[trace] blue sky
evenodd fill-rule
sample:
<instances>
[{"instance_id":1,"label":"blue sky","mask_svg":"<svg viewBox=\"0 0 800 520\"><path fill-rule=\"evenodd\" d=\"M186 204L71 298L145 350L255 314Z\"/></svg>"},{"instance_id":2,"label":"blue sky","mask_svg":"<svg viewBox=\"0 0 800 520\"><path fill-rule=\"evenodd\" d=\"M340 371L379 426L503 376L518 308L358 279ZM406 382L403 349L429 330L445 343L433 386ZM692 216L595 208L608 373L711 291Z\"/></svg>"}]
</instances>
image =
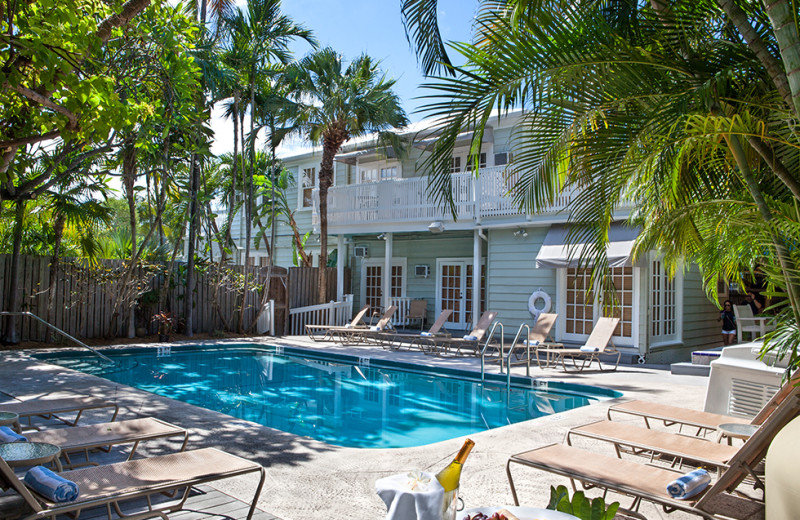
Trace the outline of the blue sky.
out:
<instances>
[{"instance_id":1,"label":"blue sky","mask_svg":"<svg viewBox=\"0 0 800 520\"><path fill-rule=\"evenodd\" d=\"M282 5L285 13L314 32L321 46L332 46L348 60L365 53L381 61L381 67L389 77L397 79L396 90L412 122L423 118L423 114L413 112L425 102L416 98L424 94L424 90L419 87L424 81L413 53L406 39L400 15L400 0L284 0ZM477 0L439 0L439 22L443 38L447 41L469 41ZM233 150L230 123L215 117L212 124L217 131L213 152L218 153ZM297 44L295 51L299 59L311 49L307 44Z\"/></svg>"}]
</instances>

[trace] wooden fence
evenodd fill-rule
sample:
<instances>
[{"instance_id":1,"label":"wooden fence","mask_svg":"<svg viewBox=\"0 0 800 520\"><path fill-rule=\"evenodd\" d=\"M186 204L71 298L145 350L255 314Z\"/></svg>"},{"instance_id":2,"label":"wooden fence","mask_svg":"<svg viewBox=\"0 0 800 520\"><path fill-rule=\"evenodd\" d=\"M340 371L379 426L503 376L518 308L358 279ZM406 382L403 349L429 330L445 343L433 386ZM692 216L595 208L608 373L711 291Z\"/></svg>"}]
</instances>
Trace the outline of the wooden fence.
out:
<instances>
[{"instance_id":1,"label":"wooden fence","mask_svg":"<svg viewBox=\"0 0 800 520\"><path fill-rule=\"evenodd\" d=\"M289 271L288 284L289 282L289 307L293 309L318 304L318 268L312 267L291 267ZM337 297L337 277L336 268L328 267L326 275L327 286L326 289L326 295L322 302L336 301ZM345 269L344 276L344 287L350 287L351 273L349 269ZM351 291L345 290L346 293Z\"/></svg>"},{"instance_id":2,"label":"wooden fence","mask_svg":"<svg viewBox=\"0 0 800 520\"><path fill-rule=\"evenodd\" d=\"M130 302L135 300L133 315L136 327L146 329L149 334L157 329L151 318L159 309L171 311L176 317L183 314L185 294L185 267L178 265L160 303L159 297L167 279L164 266L155 265L136 269L130 283L123 287L120 280L124 265L123 260L104 260L94 267L66 259L60 266L53 287L49 286L50 257L20 256L19 277L10 279L11 255L0 255L0 296L3 310L7 310L9 290L13 287L20 292L21 310L32 312L73 336L86 338L126 336L131 313ZM230 266L217 272L213 267L198 273L193 300L193 332L211 332L225 329L225 323L232 330L238 329L241 289L237 288L236 273L241 280L242 266ZM276 334L283 334L285 325L288 320L289 276L287 269L274 266L268 299L275 300ZM17 326L20 340L43 341L46 337L45 327L31 319L17 318ZM247 296L244 326L249 327L254 320L261 301L260 292L251 289ZM267 268L251 267L246 268L260 286L266 278ZM4 329L7 320L0 320L0 334ZM48 317L48 300L52 297L53 303ZM218 305L214 305L216 291Z\"/></svg>"}]
</instances>

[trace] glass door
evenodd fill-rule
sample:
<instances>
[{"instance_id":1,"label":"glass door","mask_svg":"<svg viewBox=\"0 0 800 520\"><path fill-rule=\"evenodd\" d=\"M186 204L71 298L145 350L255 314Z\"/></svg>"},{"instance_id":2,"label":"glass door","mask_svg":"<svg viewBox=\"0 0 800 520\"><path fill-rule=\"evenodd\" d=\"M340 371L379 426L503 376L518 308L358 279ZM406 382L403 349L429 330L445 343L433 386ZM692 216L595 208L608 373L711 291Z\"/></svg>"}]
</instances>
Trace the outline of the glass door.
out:
<instances>
[{"instance_id":1,"label":"glass door","mask_svg":"<svg viewBox=\"0 0 800 520\"><path fill-rule=\"evenodd\" d=\"M466 310L466 265L464 261L439 261L437 267L438 274L437 279L437 315L444 310L451 310L452 314L447 322L447 326L454 329L466 329L468 318Z\"/></svg>"}]
</instances>

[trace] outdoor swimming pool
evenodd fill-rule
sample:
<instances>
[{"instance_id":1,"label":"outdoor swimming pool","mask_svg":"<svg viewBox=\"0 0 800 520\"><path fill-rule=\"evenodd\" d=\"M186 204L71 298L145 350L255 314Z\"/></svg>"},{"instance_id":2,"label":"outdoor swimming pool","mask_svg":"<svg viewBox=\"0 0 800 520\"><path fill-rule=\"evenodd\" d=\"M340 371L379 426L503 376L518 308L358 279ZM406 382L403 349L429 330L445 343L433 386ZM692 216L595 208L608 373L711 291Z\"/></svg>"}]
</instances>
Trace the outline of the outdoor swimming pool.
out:
<instances>
[{"instance_id":1,"label":"outdoor swimming pool","mask_svg":"<svg viewBox=\"0 0 800 520\"><path fill-rule=\"evenodd\" d=\"M254 345L232 345L223 347L180 346L169 349L144 348L101 351L116 362L112 365L89 353L69 352L38 354L39 359L284 431L341 446L365 448L392 448L418 446L449 439L586 405L593 401L618 397L622 394L612 390L576 384L536 382L525 378L512 378L512 389L507 392L504 375L482 383L473 372L422 366L390 361L380 361L300 349Z\"/></svg>"}]
</instances>

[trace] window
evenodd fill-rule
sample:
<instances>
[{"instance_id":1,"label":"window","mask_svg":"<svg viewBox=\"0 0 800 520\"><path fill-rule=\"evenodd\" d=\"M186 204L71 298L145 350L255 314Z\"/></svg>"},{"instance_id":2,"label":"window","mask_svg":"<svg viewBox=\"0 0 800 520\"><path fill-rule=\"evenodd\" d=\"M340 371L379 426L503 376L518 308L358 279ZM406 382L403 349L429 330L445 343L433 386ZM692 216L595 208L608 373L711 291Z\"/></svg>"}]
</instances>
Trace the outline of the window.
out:
<instances>
[{"instance_id":1,"label":"window","mask_svg":"<svg viewBox=\"0 0 800 520\"><path fill-rule=\"evenodd\" d=\"M511 152L503 152L494 154L494 165L499 166L506 165L512 162L513 158Z\"/></svg>"},{"instance_id":2,"label":"window","mask_svg":"<svg viewBox=\"0 0 800 520\"><path fill-rule=\"evenodd\" d=\"M603 303L597 294L589 291L591 276L591 269L565 268L565 297L563 307L565 315L564 330L564 338L573 341L583 341L592 331L599 316L610 316L620 318L620 322L614 333L614 340L618 346L635 345L635 315L634 288L635 282L634 267L611 268L610 272L616 293L616 303L613 309L609 311L603 308Z\"/></svg>"},{"instance_id":3,"label":"window","mask_svg":"<svg viewBox=\"0 0 800 520\"><path fill-rule=\"evenodd\" d=\"M301 180L302 184L302 208L309 208L313 206L313 191L316 186L316 169L312 167L310 168L304 168L302 171L302 176Z\"/></svg>"},{"instance_id":4,"label":"window","mask_svg":"<svg viewBox=\"0 0 800 520\"><path fill-rule=\"evenodd\" d=\"M481 153L479 157L479 169L486 168L487 164L487 157L486 153ZM467 157L466 171L472 171L474 165L474 161L475 157L474 155Z\"/></svg>"},{"instance_id":5,"label":"window","mask_svg":"<svg viewBox=\"0 0 800 520\"><path fill-rule=\"evenodd\" d=\"M450 161L450 173L457 173L461 171L461 157L452 157Z\"/></svg>"},{"instance_id":6,"label":"window","mask_svg":"<svg viewBox=\"0 0 800 520\"><path fill-rule=\"evenodd\" d=\"M359 168L359 173L358 178L360 183L378 182L378 170L374 168Z\"/></svg>"},{"instance_id":7,"label":"window","mask_svg":"<svg viewBox=\"0 0 800 520\"><path fill-rule=\"evenodd\" d=\"M391 167L381 168L380 173L381 180L384 180L398 178L398 168L395 166Z\"/></svg>"}]
</instances>

